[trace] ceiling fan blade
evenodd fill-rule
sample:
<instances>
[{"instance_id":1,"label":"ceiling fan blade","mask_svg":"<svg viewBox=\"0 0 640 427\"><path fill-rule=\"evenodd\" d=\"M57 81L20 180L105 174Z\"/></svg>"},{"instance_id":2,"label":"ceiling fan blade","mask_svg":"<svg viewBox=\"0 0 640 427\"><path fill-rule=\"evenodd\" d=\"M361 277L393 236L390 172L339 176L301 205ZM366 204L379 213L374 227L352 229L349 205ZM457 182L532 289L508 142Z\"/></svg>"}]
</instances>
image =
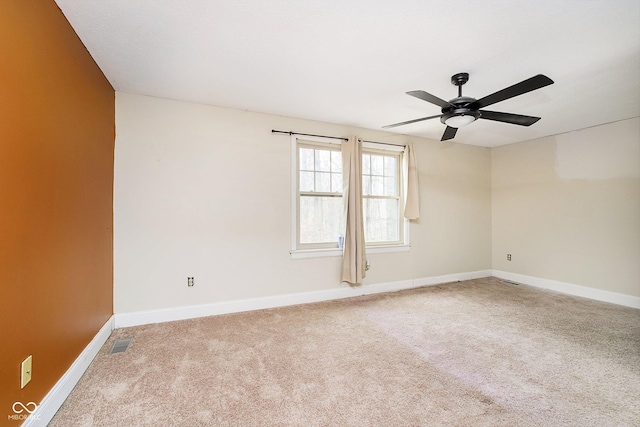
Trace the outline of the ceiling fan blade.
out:
<instances>
[{"instance_id":1,"label":"ceiling fan blade","mask_svg":"<svg viewBox=\"0 0 640 427\"><path fill-rule=\"evenodd\" d=\"M499 112L483 110L480 110L480 118L483 119L496 121L519 125L524 126L529 126L537 122L541 117L536 117L516 114Z\"/></svg>"},{"instance_id":2,"label":"ceiling fan blade","mask_svg":"<svg viewBox=\"0 0 640 427\"><path fill-rule=\"evenodd\" d=\"M459 128L455 128L448 126L447 127L441 139L441 142L447 140L453 139L455 136L458 129Z\"/></svg>"},{"instance_id":3,"label":"ceiling fan blade","mask_svg":"<svg viewBox=\"0 0 640 427\"><path fill-rule=\"evenodd\" d=\"M426 92L421 90L414 91L410 91L405 93L407 94L439 106L442 108L451 107L454 106L448 102Z\"/></svg>"},{"instance_id":4,"label":"ceiling fan blade","mask_svg":"<svg viewBox=\"0 0 640 427\"><path fill-rule=\"evenodd\" d=\"M510 98L541 88L554 83L551 79L546 76L540 74L506 88L484 97L470 104L468 107L474 109L479 109Z\"/></svg>"},{"instance_id":5,"label":"ceiling fan blade","mask_svg":"<svg viewBox=\"0 0 640 427\"><path fill-rule=\"evenodd\" d=\"M387 129L396 127L404 125L422 121L430 119L437 118L441 117L441 115L434 115L436 116L432 116L420 118L394 124L383 126L384 129Z\"/></svg>"}]
</instances>

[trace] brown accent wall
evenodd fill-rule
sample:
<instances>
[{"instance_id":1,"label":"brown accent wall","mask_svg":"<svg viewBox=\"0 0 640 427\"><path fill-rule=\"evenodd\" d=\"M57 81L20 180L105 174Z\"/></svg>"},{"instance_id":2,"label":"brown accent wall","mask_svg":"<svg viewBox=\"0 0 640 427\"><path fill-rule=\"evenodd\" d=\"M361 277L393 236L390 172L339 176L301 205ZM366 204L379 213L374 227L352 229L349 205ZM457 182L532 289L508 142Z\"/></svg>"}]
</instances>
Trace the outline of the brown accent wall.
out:
<instances>
[{"instance_id":1,"label":"brown accent wall","mask_svg":"<svg viewBox=\"0 0 640 427\"><path fill-rule=\"evenodd\" d=\"M34 402L38 405L113 313L113 172L115 129L115 92L53 0L1 0L0 7L0 425L20 425L18 421L8 420L13 402ZM20 362L29 355L33 355L33 379L24 389L20 389Z\"/></svg>"}]
</instances>

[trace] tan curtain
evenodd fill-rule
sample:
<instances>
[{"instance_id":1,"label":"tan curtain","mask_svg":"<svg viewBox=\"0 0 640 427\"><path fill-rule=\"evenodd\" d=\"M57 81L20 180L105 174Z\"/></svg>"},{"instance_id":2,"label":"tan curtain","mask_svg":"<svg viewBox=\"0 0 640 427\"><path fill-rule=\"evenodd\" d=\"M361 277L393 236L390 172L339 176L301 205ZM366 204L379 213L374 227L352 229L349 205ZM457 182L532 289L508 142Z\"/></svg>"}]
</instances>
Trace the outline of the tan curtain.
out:
<instances>
[{"instance_id":1,"label":"tan curtain","mask_svg":"<svg viewBox=\"0 0 640 427\"><path fill-rule=\"evenodd\" d=\"M365 273L366 259L364 233L364 225L362 209L362 140L352 135L348 140L342 143L343 175L343 188L345 228L343 254L342 281L354 284L362 283Z\"/></svg>"},{"instance_id":2,"label":"tan curtain","mask_svg":"<svg viewBox=\"0 0 640 427\"><path fill-rule=\"evenodd\" d=\"M417 164L414 147L412 142L409 142L406 147L407 169L407 184L406 199L404 213L404 218L411 220L418 220L420 215L419 202L419 196L418 173Z\"/></svg>"}]
</instances>

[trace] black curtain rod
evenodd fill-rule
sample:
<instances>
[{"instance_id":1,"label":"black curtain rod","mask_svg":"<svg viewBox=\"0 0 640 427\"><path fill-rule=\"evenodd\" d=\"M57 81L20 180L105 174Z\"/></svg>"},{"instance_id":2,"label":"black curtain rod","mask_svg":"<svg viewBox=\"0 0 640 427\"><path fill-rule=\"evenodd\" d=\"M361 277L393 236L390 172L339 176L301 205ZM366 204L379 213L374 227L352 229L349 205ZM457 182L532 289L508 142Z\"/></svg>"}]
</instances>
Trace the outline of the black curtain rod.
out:
<instances>
[{"instance_id":1,"label":"black curtain rod","mask_svg":"<svg viewBox=\"0 0 640 427\"><path fill-rule=\"evenodd\" d=\"M281 131L272 129L272 133L276 133L292 135L296 135L307 136L327 138L333 139L337 139L347 141L349 138L321 135L311 134L295 132L291 131ZM373 141L363 140L363 142L379 144L394 146L399 146L404 147L404 144L396 144L388 143Z\"/></svg>"}]
</instances>

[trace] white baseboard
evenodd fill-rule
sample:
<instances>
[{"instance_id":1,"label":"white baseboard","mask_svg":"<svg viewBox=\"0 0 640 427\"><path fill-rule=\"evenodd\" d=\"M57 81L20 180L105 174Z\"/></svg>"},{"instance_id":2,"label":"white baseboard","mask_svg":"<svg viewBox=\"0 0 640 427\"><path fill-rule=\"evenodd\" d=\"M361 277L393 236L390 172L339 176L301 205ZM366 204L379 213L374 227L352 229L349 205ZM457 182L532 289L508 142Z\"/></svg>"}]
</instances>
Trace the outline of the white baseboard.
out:
<instances>
[{"instance_id":1,"label":"white baseboard","mask_svg":"<svg viewBox=\"0 0 640 427\"><path fill-rule=\"evenodd\" d=\"M40 426L45 426L49 423L71 392L111 334L115 327L114 316L111 316L90 342L76 359L70 367L44 398L39 405L34 413L29 416L22 425L23 427Z\"/></svg>"},{"instance_id":2,"label":"white baseboard","mask_svg":"<svg viewBox=\"0 0 640 427\"><path fill-rule=\"evenodd\" d=\"M536 287L551 290L562 293L586 298L620 305L640 309L640 297L625 294L602 290L585 286L564 282L519 274L497 270L493 270L492 275L498 278Z\"/></svg>"},{"instance_id":3,"label":"white baseboard","mask_svg":"<svg viewBox=\"0 0 640 427\"><path fill-rule=\"evenodd\" d=\"M352 297L407 289L444 283L491 276L491 270L478 271L399 281L359 286L346 286L339 288L309 292L231 301L200 305L180 307L115 314L115 328L119 328L195 318L216 315L279 307L347 298Z\"/></svg>"}]
</instances>

